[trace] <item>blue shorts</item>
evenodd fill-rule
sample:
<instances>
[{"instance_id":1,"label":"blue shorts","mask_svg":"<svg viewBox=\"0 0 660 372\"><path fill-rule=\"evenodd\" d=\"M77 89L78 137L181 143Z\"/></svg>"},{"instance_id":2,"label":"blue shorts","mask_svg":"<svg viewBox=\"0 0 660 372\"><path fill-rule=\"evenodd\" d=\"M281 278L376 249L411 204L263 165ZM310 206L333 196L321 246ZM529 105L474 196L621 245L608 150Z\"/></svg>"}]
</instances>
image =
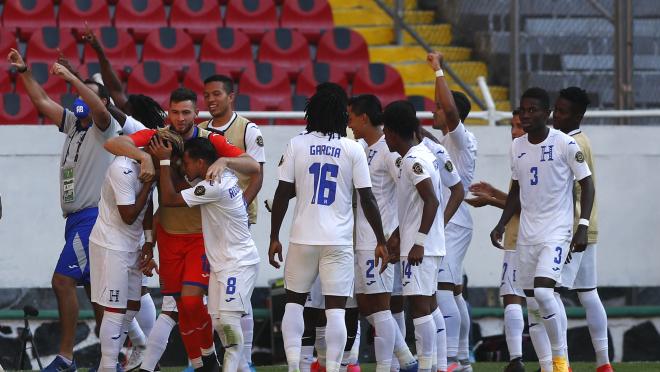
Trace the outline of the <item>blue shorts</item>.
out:
<instances>
[{"instance_id":1,"label":"blue shorts","mask_svg":"<svg viewBox=\"0 0 660 372\"><path fill-rule=\"evenodd\" d=\"M84 209L67 216L65 228L65 244L58 261L54 272L69 277L77 281L77 285L83 285L90 284L89 259L89 237L98 216L98 208L94 207Z\"/></svg>"}]
</instances>

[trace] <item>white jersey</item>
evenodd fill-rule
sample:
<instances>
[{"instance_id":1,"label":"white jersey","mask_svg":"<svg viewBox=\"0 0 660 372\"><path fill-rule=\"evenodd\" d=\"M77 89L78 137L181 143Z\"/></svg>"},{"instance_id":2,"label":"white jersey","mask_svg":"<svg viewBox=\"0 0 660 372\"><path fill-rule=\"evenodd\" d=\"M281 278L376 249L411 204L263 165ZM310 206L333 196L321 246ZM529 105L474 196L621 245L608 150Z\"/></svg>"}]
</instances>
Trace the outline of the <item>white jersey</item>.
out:
<instances>
[{"instance_id":1,"label":"white jersey","mask_svg":"<svg viewBox=\"0 0 660 372\"><path fill-rule=\"evenodd\" d=\"M520 198L521 206L520 227L518 235L518 244L527 245L534 245L571 238L573 225L573 186L574 178L578 181L592 174L575 139L557 130L550 128L547 138L539 144L530 144L527 134L514 140L511 147L512 179L518 181L520 188Z\"/></svg>"},{"instance_id":2,"label":"white jersey","mask_svg":"<svg viewBox=\"0 0 660 372\"><path fill-rule=\"evenodd\" d=\"M422 143L435 157L438 162L439 166L443 166L439 170L441 178L440 187L436 193L443 211L445 209L451 193L444 191L449 191L449 187L453 186L460 181L460 177L449 153L444 146L426 137L422 139ZM458 182L456 182L457 176L458 178Z\"/></svg>"},{"instance_id":3,"label":"white jersey","mask_svg":"<svg viewBox=\"0 0 660 372\"><path fill-rule=\"evenodd\" d=\"M200 205L202 221L202 228L206 252L211 268L214 272L258 263L260 259L254 242L251 236L248 225L248 215L242 191L238 185L236 176L229 171L225 171L218 182L201 181L192 187L181 191L181 195L189 207Z\"/></svg>"},{"instance_id":4,"label":"white jersey","mask_svg":"<svg viewBox=\"0 0 660 372\"><path fill-rule=\"evenodd\" d=\"M122 134L127 135L129 135L137 132L141 130L148 129L145 125L128 114L124 123L122 127Z\"/></svg>"},{"instance_id":5,"label":"white jersey","mask_svg":"<svg viewBox=\"0 0 660 372\"><path fill-rule=\"evenodd\" d=\"M99 214L89 239L92 242L107 249L130 252L135 252L140 249L144 239L142 223L147 207L146 204L133 224L127 225L122 219L117 206L135 204L136 198L143 186L138 178L140 171L140 165L134 160L122 156L115 158L109 167L101 191L101 198L99 204Z\"/></svg>"},{"instance_id":6,"label":"white jersey","mask_svg":"<svg viewBox=\"0 0 660 372\"><path fill-rule=\"evenodd\" d=\"M262 133L259 128L255 123L250 122L246 125L244 138L245 146L245 152L249 155L256 161L260 163L265 163L266 159ZM224 132L233 124L237 117L237 113L234 112L228 122L221 126L214 126L209 123L209 128L215 129Z\"/></svg>"},{"instance_id":7,"label":"white jersey","mask_svg":"<svg viewBox=\"0 0 660 372\"><path fill-rule=\"evenodd\" d=\"M372 191L379 207L384 234L388 237L395 230L398 225L397 209L394 201L396 197L396 181L399 173L396 162L399 157L397 153L390 152L383 135L377 142L370 146L364 141L358 141L362 145L366 152L372 186ZM376 237L364 214L361 204L358 203L355 222L356 226L356 242L355 246L356 250L374 250L377 243Z\"/></svg>"},{"instance_id":8,"label":"white jersey","mask_svg":"<svg viewBox=\"0 0 660 372\"><path fill-rule=\"evenodd\" d=\"M353 186L357 189L371 187L367 160L363 147L353 140L332 135L324 135L318 132L310 132L291 139L280 162L279 169L279 180L295 184L296 198L297 198L290 236L290 243L310 245L353 245L353 222L352 199Z\"/></svg>"},{"instance_id":9,"label":"white jersey","mask_svg":"<svg viewBox=\"0 0 660 372\"><path fill-rule=\"evenodd\" d=\"M477 151L477 141L474 135L466 128L462 122L461 121L455 130L440 138L441 145L444 145L452 159L460 177L464 188L465 195L469 194L468 188L473 182L476 165ZM470 213L470 208L466 202L462 202L450 222L457 225L471 229L473 228L473 222ZM446 188L444 191L446 204L450 191Z\"/></svg>"},{"instance_id":10,"label":"white jersey","mask_svg":"<svg viewBox=\"0 0 660 372\"><path fill-rule=\"evenodd\" d=\"M461 181L449 159L445 164L440 164L435 155L422 143L411 148L402 159L400 163L399 178L397 184L397 192L401 256L407 256L414 243L421 223L424 204L416 188L416 184L430 177L439 202L441 198L440 186L444 185L448 187L455 185ZM424 252L425 256L445 256L444 225L443 208L441 202L433 223L427 235Z\"/></svg>"}]
</instances>

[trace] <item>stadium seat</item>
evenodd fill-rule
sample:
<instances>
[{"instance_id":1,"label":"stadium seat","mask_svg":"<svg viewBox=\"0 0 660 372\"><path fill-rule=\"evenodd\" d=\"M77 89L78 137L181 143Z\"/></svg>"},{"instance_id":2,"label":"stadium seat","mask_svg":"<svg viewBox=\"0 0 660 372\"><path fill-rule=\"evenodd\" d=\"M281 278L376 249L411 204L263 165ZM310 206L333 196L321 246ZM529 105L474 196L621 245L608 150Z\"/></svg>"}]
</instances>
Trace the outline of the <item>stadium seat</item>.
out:
<instances>
[{"instance_id":1,"label":"stadium seat","mask_svg":"<svg viewBox=\"0 0 660 372\"><path fill-rule=\"evenodd\" d=\"M267 30L278 28L277 14L275 5L272 0L234 0L228 2L225 17L225 26L240 29L246 33L253 42L258 42Z\"/></svg>"},{"instance_id":2,"label":"stadium seat","mask_svg":"<svg viewBox=\"0 0 660 372\"><path fill-rule=\"evenodd\" d=\"M204 85L203 81L210 76L217 74L229 76L232 74L228 69L224 68L219 65L212 62L201 62L198 64L194 64L190 65L185 74L183 81L183 86L190 89L198 94L198 98L202 103Z\"/></svg>"},{"instance_id":3,"label":"stadium seat","mask_svg":"<svg viewBox=\"0 0 660 372\"><path fill-rule=\"evenodd\" d=\"M29 39L31 34L44 27L56 27L56 21L54 8L51 0L13 0L4 2L4 9L2 14L3 28L10 30L16 29L18 31L17 35L23 40Z\"/></svg>"},{"instance_id":4,"label":"stadium seat","mask_svg":"<svg viewBox=\"0 0 660 372\"><path fill-rule=\"evenodd\" d=\"M288 28L297 30L303 34L309 42L316 43L323 32L334 27L332 10L327 0L289 0L283 2L280 18L280 24L282 28Z\"/></svg>"},{"instance_id":5,"label":"stadium seat","mask_svg":"<svg viewBox=\"0 0 660 372\"><path fill-rule=\"evenodd\" d=\"M158 61L162 64L167 65L180 72L184 67L195 63L195 52L193 42L189 35L180 29L170 28L160 28L149 33L145 41L142 56L143 61Z\"/></svg>"},{"instance_id":6,"label":"stadium seat","mask_svg":"<svg viewBox=\"0 0 660 372\"><path fill-rule=\"evenodd\" d=\"M425 96L415 95L406 97L408 101L413 104L414 107L417 112L428 111L433 112L436 110L436 106L433 100ZM433 119L423 119L420 124L427 125L433 125Z\"/></svg>"},{"instance_id":7,"label":"stadium seat","mask_svg":"<svg viewBox=\"0 0 660 372\"><path fill-rule=\"evenodd\" d=\"M117 2L114 18L114 25L118 28L128 29L137 41L143 41L151 31L167 26L165 8L160 0L123 0Z\"/></svg>"},{"instance_id":8,"label":"stadium seat","mask_svg":"<svg viewBox=\"0 0 660 372\"><path fill-rule=\"evenodd\" d=\"M200 61L205 62L207 61L220 64L224 70L224 68L228 69L234 79L239 79L242 72L246 66L252 65L253 59L251 46L249 38L241 31L230 28L218 28L213 32L208 33L201 44L200 53Z\"/></svg>"},{"instance_id":9,"label":"stadium seat","mask_svg":"<svg viewBox=\"0 0 660 372\"><path fill-rule=\"evenodd\" d=\"M146 61L141 64L137 65L132 71L127 80L127 92L130 94L143 94L152 97L155 101L160 103L167 102L170 94L173 90L179 87L176 72L168 66L155 61Z\"/></svg>"},{"instance_id":10,"label":"stadium seat","mask_svg":"<svg viewBox=\"0 0 660 372\"><path fill-rule=\"evenodd\" d=\"M212 30L222 26L222 19L219 6L216 0L180 0L178 1L173 1L170 13L170 27L179 29L183 29L192 37L195 42L201 42L204 37Z\"/></svg>"},{"instance_id":11,"label":"stadium seat","mask_svg":"<svg viewBox=\"0 0 660 372\"><path fill-rule=\"evenodd\" d=\"M314 93L318 84L325 82L333 82L338 84L347 91L348 87L348 83L346 77L342 71L336 68L332 64L326 63L308 63L298 77L296 88L296 94L305 97L311 97Z\"/></svg>"},{"instance_id":12,"label":"stadium seat","mask_svg":"<svg viewBox=\"0 0 660 372\"><path fill-rule=\"evenodd\" d=\"M255 98L248 95L241 94L237 94L234 99L234 110L241 112L246 111L267 111L268 109L265 103ZM267 119L253 119L248 117L248 119L258 125L266 125L271 123L271 120Z\"/></svg>"},{"instance_id":13,"label":"stadium seat","mask_svg":"<svg viewBox=\"0 0 660 372\"><path fill-rule=\"evenodd\" d=\"M138 62L136 47L134 42L130 35L126 30L118 29L111 27L104 27L95 32L97 39L103 48L105 54L113 66L117 70L123 70L135 66ZM93 69L98 69L98 59L95 52L88 43L85 43L84 52L84 58L85 64L96 64L97 66Z\"/></svg>"},{"instance_id":14,"label":"stadium seat","mask_svg":"<svg viewBox=\"0 0 660 372\"><path fill-rule=\"evenodd\" d=\"M15 35L10 31L4 28L0 28L0 68L5 74L11 65L7 60L6 56L7 57L11 49L13 48L18 50L18 44Z\"/></svg>"},{"instance_id":15,"label":"stadium seat","mask_svg":"<svg viewBox=\"0 0 660 372\"><path fill-rule=\"evenodd\" d=\"M292 81L294 80L311 58L307 40L299 32L288 29L279 28L267 32L262 39L259 50L258 62L267 62L282 68L286 71Z\"/></svg>"},{"instance_id":16,"label":"stadium seat","mask_svg":"<svg viewBox=\"0 0 660 372\"><path fill-rule=\"evenodd\" d=\"M26 95L10 93L3 93L0 102L0 125L5 124L39 124L39 118L38 113L30 100Z\"/></svg>"},{"instance_id":17,"label":"stadium seat","mask_svg":"<svg viewBox=\"0 0 660 372\"><path fill-rule=\"evenodd\" d=\"M278 67L269 63L256 63L254 69L248 69L244 72L240 81L239 90L240 94L249 95L252 101L259 100L267 110L284 110L291 106L291 96L289 79L285 71Z\"/></svg>"},{"instance_id":18,"label":"stadium seat","mask_svg":"<svg viewBox=\"0 0 660 372\"><path fill-rule=\"evenodd\" d=\"M352 95L367 94L376 94L381 101L383 107L395 100L405 100L404 85L401 77L397 70L387 64L377 63L373 63L366 66L361 67L356 74L353 85Z\"/></svg>"},{"instance_id":19,"label":"stadium seat","mask_svg":"<svg viewBox=\"0 0 660 372\"><path fill-rule=\"evenodd\" d=\"M62 79L50 74L50 64L43 62L31 62L28 63L33 77L50 97L57 97L62 94L68 92L68 84ZM16 79L16 93L27 93L20 77Z\"/></svg>"},{"instance_id":20,"label":"stadium seat","mask_svg":"<svg viewBox=\"0 0 660 372\"><path fill-rule=\"evenodd\" d=\"M10 72L7 70L0 72L0 92L12 92L12 84Z\"/></svg>"},{"instance_id":21,"label":"stadium seat","mask_svg":"<svg viewBox=\"0 0 660 372\"><path fill-rule=\"evenodd\" d=\"M51 27L46 27L33 33L28 42L25 56L26 62L43 62L49 64L56 62L60 52L67 58L73 67L77 67L80 63L76 41L72 34L70 29Z\"/></svg>"},{"instance_id":22,"label":"stadium seat","mask_svg":"<svg viewBox=\"0 0 660 372\"><path fill-rule=\"evenodd\" d=\"M112 25L108 7L106 1L102 0L62 0L59 9L59 27L72 28L75 32L84 30L84 23L87 23L90 28L98 28Z\"/></svg>"},{"instance_id":23,"label":"stadium seat","mask_svg":"<svg viewBox=\"0 0 660 372\"><path fill-rule=\"evenodd\" d=\"M330 31L324 33L319 40L317 52L317 62L323 62L331 64L340 69L351 79L358 69L369 64L369 54L367 45L364 38L358 33L348 28L335 28Z\"/></svg>"}]
</instances>

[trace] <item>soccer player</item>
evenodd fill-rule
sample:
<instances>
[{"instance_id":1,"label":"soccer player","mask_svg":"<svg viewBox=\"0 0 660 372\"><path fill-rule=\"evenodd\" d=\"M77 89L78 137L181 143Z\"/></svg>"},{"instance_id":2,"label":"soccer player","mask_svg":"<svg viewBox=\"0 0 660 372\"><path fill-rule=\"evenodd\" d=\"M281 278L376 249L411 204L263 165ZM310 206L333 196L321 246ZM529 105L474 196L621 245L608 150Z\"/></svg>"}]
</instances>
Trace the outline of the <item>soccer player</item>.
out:
<instances>
[{"instance_id":1,"label":"soccer player","mask_svg":"<svg viewBox=\"0 0 660 372\"><path fill-rule=\"evenodd\" d=\"M517 242L519 281L527 297L527 305L532 315L538 310L541 319L534 319L534 323L543 322L551 342L552 354L552 366L545 363L541 367L544 372L555 371L568 372L565 350L566 339L561 330L559 307L553 293L556 283L560 280L562 267L571 250L583 251L587 244L587 232L594 196L594 188L589 168L576 141L564 133L547 127L547 122L550 112L548 92L540 88L530 88L522 95L520 103L520 117L525 135L513 141L511 153L512 182L510 191L500 220L491 233L492 244L502 249L501 239L507 224L518 208L521 209L519 234ZM573 178L579 182L582 189L580 197L582 209L580 223L573 235Z\"/></svg>"},{"instance_id":2,"label":"soccer player","mask_svg":"<svg viewBox=\"0 0 660 372\"><path fill-rule=\"evenodd\" d=\"M203 229L206 251L211 269L209 288L208 311L214 318L215 328L225 348L223 372L236 372L242 361L243 335L241 327L241 317L249 311L251 297L258 271L259 256L249 230L248 216L242 192L237 179L230 171L223 172L219 182L204 180L191 187L177 193L169 173L170 155L170 148L157 141L151 148L158 154L162 168L160 178L161 201L165 207L201 206ZM206 138L197 138L187 141L183 160L186 177L191 180L204 178L209 166L218 159L213 145Z\"/></svg>"},{"instance_id":3,"label":"soccer player","mask_svg":"<svg viewBox=\"0 0 660 372\"><path fill-rule=\"evenodd\" d=\"M446 151L440 150L445 157L445 162L441 164L433 153L423 144L418 144L415 138L419 125L414 108L408 101L396 101L386 107L383 114L384 132L388 148L401 156L397 186L398 227L392 235L399 240L402 276L403 296L407 297L415 327L415 334L418 344L417 352L420 371L429 371L434 367L433 358L435 349L444 349L443 345L436 345L436 339L444 339L445 335L440 324L442 317L435 298L438 268L445 253L444 240L444 224L452 217L462 200L464 194L459 177ZM441 185L450 188L451 195L445 209L442 205ZM447 371L446 357L437 360L437 370Z\"/></svg>"},{"instance_id":4,"label":"soccer player","mask_svg":"<svg viewBox=\"0 0 660 372\"><path fill-rule=\"evenodd\" d=\"M598 229L597 224L597 206L595 200L594 201L589 220L589 224L587 245L583 252L576 250L572 255L571 261L565 265L562 274L562 286L577 291L578 298L585 309L587 322L596 356L597 372L604 372L613 371L609 359L608 351L607 318L606 313L597 291L596 254ZM553 127L567 134L576 141L584 155L584 159L594 177L594 165L590 141L584 132L580 129L580 125L587 108L590 102L585 91L578 87L570 87L561 90L554 107L553 114ZM580 199L576 199L574 218L574 229L579 224L581 211ZM581 194L580 184L576 182L574 192L576 196Z\"/></svg>"},{"instance_id":5,"label":"soccer player","mask_svg":"<svg viewBox=\"0 0 660 372\"><path fill-rule=\"evenodd\" d=\"M522 336L524 328L524 321L522 307L524 295L516 280L517 266L516 249L519 221L519 213L515 213L507 224L503 242L504 250L501 281L499 293L502 298L505 309L504 314L504 328L510 361L504 372L524 372L524 365L522 361ZM472 193L472 198L466 198L466 202L474 207L494 206L503 210L507 197L507 193L497 189L488 183L483 181L470 185L469 189ZM518 109L515 109L511 122L511 134L512 140L525 134L522 128ZM538 327L533 327L529 329L532 334L537 330L546 331ZM542 336L547 338L547 334Z\"/></svg>"},{"instance_id":6,"label":"soccer player","mask_svg":"<svg viewBox=\"0 0 660 372\"><path fill-rule=\"evenodd\" d=\"M102 355L99 370L104 372L116 370L117 358L131 324L140 306L142 275L141 266L153 258L153 243L145 245L141 253L140 248L144 242L143 219L146 223L147 230L151 229L151 213L146 216L151 199L152 182L141 183L138 177L139 166L134 160L124 157L117 157L109 167L102 190L99 205L99 216L89 238L90 243L91 289L92 301L104 307L104 312L99 334ZM155 137L172 143L172 148L180 153L184 144L180 136L168 130L162 130Z\"/></svg>"},{"instance_id":7,"label":"soccer player","mask_svg":"<svg viewBox=\"0 0 660 372\"><path fill-rule=\"evenodd\" d=\"M389 266L382 274L374 269L374 248L376 244L376 238L368 224L361 207L359 203L356 215L355 264L357 302L361 313L375 329L374 345L377 364L376 372L390 372L393 352L399 358L402 372L416 369L417 364L405 341L390 310L390 294L393 290L394 268ZM381 127L382 105L375 95L362 95L349 99L349 126L366 152L373 192L379 207L386 237L390 236L398 224L396 204L391 202L396 199L396 182L399 170L396 164L399 155L389 151Z\"/></svg>"},{"instance_id":8,"label":"soccer player","mask_svg":"<svg viewBox=\"0 0 660 372\"><path fill-rule=\"evenodd\" d=\"M289 371L300 370L301 340L304 331L303 306L315 278L319 274L326 307L326 368L328 372L339 372L342 355L347 338L347 332L344 320L346 298L352 295L354 274L352 192L352 186L357 189L365 215L376 236L377 244L374 260L375 270L385 271L388 258L378 207L372 192L366 156L361 146L354 141L346 138L347 114L347 96L341 87L330 82L319 86L306 107L307 133L291 139L279 164L280 180L273 200L271 224L271 241L269 251L269 259L272 266L279 268L282 261L282 246L279 240L279 231L288 207L289 200L295 195L297 199L284 273L287 298L282 324L282 330Z\"/></svg>"},{"instance_id":9,"label":"soccer player","mask_svg":"<svg viewBox=\"0 0 660 372\"><path fill-rule=\"evenodd\" d=\"M178 310L179 329L190 360L194 368L201 368L206 365L215 368L217 361L213 345L211 319L203 302L203 297L208 285L210 273L205 270L208 266L203 243L200 208L172 207L160 207L157 212L156 239L159 248L160 276L163 294L175 297ZM259 168L257 163L250 157L234 146L229 144L223 136L195 127L194 122L198 112L196 106L196 94L188 89L180 88L171 93L168 117L171 124L169 128L182 136L186 140L197 137L208 137L220 158L209 167L207 178L213 180L227 168L248 174L255 174ZM150 156L146 156L137 148L148 145L155 132L151 130L143 130L132 135L114 138L105 144L106 149L116 155L126 156L140 162L140 179L151 179L154 175L153 161ZM176 185L188 185L182 174L174 172Z\"/></svg>"},{"instance_id":10,"label":"soccer player","mask_svg":"<svg viewBox=\"0 0 660 372\"><path fill-rule=\"evenodd\" d=\"M447 255L443 258L438 275L437 301L445 319L447 339L447 351L449 370L470 372L472 369L469 362L469 339L470 319L466 303L462 295L463 269L463 262L472 238L473 222L466 203L462 203L445 228L445 236ZM442 70L443 55L437 51L427 55L427 63L435 73L435 99L438 109L435 114L434 128L442 131L440 142L447 150L458 171L465 193L472 182L475 170L477 153L477 142L475 137L463 124L470 111L470 102L464 94L449 89ZM448 195L449 190L445 189L443 194Z\"/></svg>"}]
</instances>

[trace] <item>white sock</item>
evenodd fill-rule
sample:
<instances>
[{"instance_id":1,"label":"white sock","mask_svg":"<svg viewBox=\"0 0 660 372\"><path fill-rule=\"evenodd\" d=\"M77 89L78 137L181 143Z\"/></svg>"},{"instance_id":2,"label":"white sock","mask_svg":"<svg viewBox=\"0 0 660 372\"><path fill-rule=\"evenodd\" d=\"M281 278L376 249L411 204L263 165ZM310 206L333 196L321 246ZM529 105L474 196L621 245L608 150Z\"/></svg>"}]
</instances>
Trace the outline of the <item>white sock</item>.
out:
<instances>
[{"instance_id":1,"label":"white sock","mask_svg":"<svg viewBox=\"0 0 660 372\"><path fill-rule=\"evenodd\" d=\"M608 350L607 316L604 307L596 289L585 292L578 292L578 297L583 307L585 308L587 323L596 355L597 367L610 363Z\"/></svg>"},{"instance_id":2,"label":"white sock","mask_svg":"<svg viewBox=\"0 0 660 372\"><path fill-rule=\"evenodd\" d=\"M302 346L301 349L300 372L310 372L311 368L311 364L313 363L314 359L313 354L314 350L314 346Z\"/></svg>"},{"instance_id":3,"label":"white sock","mask_svg":"<svg viewBox=\"0 0 660 372\"><path fill-rule=\"evenodd\" d=\"M285 306L285 311L281 322L284 347L289 369L290 372L294 372L299 370L301 347L301 341L304 331L303 306L295 303L287 303Z\"/></svg>"},{"instance_id":4,"label":"white sock","mask_svg":"<svg viewBox=\"0 0 660 372\"><path fill-rule=\"evenodd\" d=\"M358 364L360 346L361 330L361 325L359 319L358 320L356 331L355 338L353 345L350 351L349 362L351 364Z\"/></svg>"},{"instance_id":5,"label":"white sock","mask_svg":"<svg viewBox=\"0 0 660 372\"><path fill-rule=\"evenodd\" d=\"M104 372L114 372L116 369L117 359L123 342L122 341L124 332L123 330L125 314L106 311L104 313L100 328L99 336L101 345L101 359L99 367L99 371Z\"/></svg>"},{"instance_id":6,"label":"white sock","mask_svg":"<svg viewBox=\"0 0 660 372\"><path fill-rule=\"evenodd\" d=\"M533 297L526 297L528 311L529 333L542 370L542 372L552 372L552 348L542 319L540 315L539 306L535 298Z\"/></svg>"},{"instance_id":7,"label":"white sock","mask_svg":"<svg viewBox=\"0 0 660 372\"><path fill-rule=\"evenodd\" d=\"M534 289L534 296L539 306L539 311L546 329L547 334L551 344L553 357L560 356L564 357L565 344L562 332L560 309L555 298L553 288L546 288L538 287Z\"/></svg>"},{"instance_id":8,"label":"white sock","mask_svg":"<svg viewBox=\"0 0 660 372\"><path fill-rule=\"evenodd\" d=\"M415 336L420 346L417 353L419 364L419 370L423 372L427 372L431 370L433 358L434 347L436 336L436 326L433 317L430 315L412 319L415 327Z\"/></svg>"},{"instance_id":9,"label":"white sock","mask_svg":"<svg viewBox=\"0 0 660 372\"><path fill-rule=\"evenodd\" d=\"M146 338L145 334L140 327L136 318L133 318L131 322L128 326L128 337L130 338L132 345L142 347L146 347Z\"/></svg>"},{"instance_id":10,"label":"white sock","mask_svg":"<svg viewBox=\"0 0 660 372\"><path fill-rule=\"evenodd\" d=\"M162 356L167 346L169 340L169 336L176 323L168 314L161 313L158 317L152 330L149 335L143 361L140 369L144 369L148 371L153 372L158 362Z\"/></svg>"},{"instance_id":11,"label":"white sock","mask_svg":"<svg viewBox=\"0 0 660 372\"><path fill-rule=\"evenodd\" d=\"M461 293L460 295L454 297L459 311L461 320L460 327L459 339L458 352L457 356L460 361L464 361L469 359L469 341L471 321L468 309L467 304Z\"/></svg>"},{"instance_id":12,"label":"white sock","mask_svg":"<svg viewBox=\"0 0 660 372\"><path fill-rule=\"evenodd\" d=\"M461 317L452 291L448 290L437 290L436 295L438 306L444 318L444 323L446 326L447 357L451 362L457 358L460 329Z\"/></svg>"},{"instance_id":13,"label":"white sock","mask_svg":"<svg viewBox=\"0 0 660 372\"><path fill-rule=\"evenodd\" d=\"M391 311L387 310L375 313L367 317L372 319L370 322L374 327L376 334L374 338L374 345L375 355L377 363L376 368L376 372L389 372L392 362L392 357L394 350L396 335L396 324L392 317Z\"/></svg>"},{"instance_id":14,"label":"white sock","mask_svg":"<svg viewBox=\"0 0 660 372\"><path fill-rule=\"evenodd\" d=\"M397 357L392 359L392 368L397 367L397 371L401 365L405 368L415 363L416 361L407 344L405 338L406 328L404 311L392 314L396 333L395 335L394 354Z\"/></svg>"},{"instance_id":15,"label":"white sock","mask_svg":"<svg viewBox=\"0 0 660 372\"><path fill-rule=\"evenodd\" d=\"M242 351L242 357L243 363L241 364L241 368L249 370L249 366L251 365L252 361L251 356L252 358L253 335L254 333L254 321L251 306L248 314L242 317L240 322L244 340Z\"/></svg>"},{"instance_id":16,"label":"white sock","mask_svg":"<svg viewBox=\"0 0 660 372\"><path fill-rule=\"evenodd\" d=\"M156 309L151 295L148 293L141 297L140 303L140 309L135 317L142 331L147 338L154 326L156 319Z\"/></svg>"},{"instance_id":17,"label":"white sock","mask_svg":"<svg viewBox=\"0 0 660 372\"><path fill-rule=\"evenodd\" d=\"M564 345L563 353L568 362L568 348L567 341L568 321L565 309L563 302L559 293L555 292L554 291L554 295L559 311L558 313L560 322L561 329L560 329L562 337L564 341L563 345Z\"/></svg>"},{"instance_id":18,"label":"white sock","mask_svg":"<svg viewBox=\"0 0 660 372\"><path fill-rule=\"evenodd\" d=\"M345 309L327 309L325 312L327 321L326 325L325 336L327 348L326 349L326 372L338 372L341 365L341 361L347 338L347 331L345 321Z\"/></svg>"},{"instance_id":19,"label":"white sock","mask_svg":"<svg viewBox=\"0 0 660 372\"><path fill-rule=\"evenodd\" d=\"M346 372L349 364L350 364L350 360L351 354L350 350L348 351L344 350L341 361L340 365L339 372Z\"/></svg>"},{"instance_id":20,"label":"white sock","mask_svg":"<svg viewBox=\"0 0 660 372\"><path fill-rule=\"evenodd\" d=\"M325 335L325 326L323 327L316 327L315 330L316 335L315 340L315 348L317 352L317 358L319 365L325 367L326 363L326 353L327 347Z\"/></svg>"},{"instance_id":21,"label":"white sock","mask_svg":"<svg viewBox=\"0 0 660 372\"><path fill-rule=\"evenodd\" d=\"M436 308L432 314L436 328L436 347L437 369L443 371L447 369L448 361L447 349L446 326L444 315L441 311L440 308Z\"/></svg>"},{"instance_id":22,"label":"white sock","mask_svg":"<svg viewBox=\"0 0 660 372\"><path fill-rule=\"evenodd\" d=\"M510 356L510 360L517 358L522 357L522 335L524 328L524 321L521 304L510 304L506 306L504 313L504 325L507 345Z\"/></svg>"},{"instance_id":23,"label":"white sock","mask_svg":"<svg viewBox=\"0 0 660 372\"><path fill-rule=\"evenodd\" d=\"M216 332L221 340L225 350L223 361L223 371L237 371L239 367L243 362L242 353L244 342L241 325L241 321L242 313L237 311L221 311L216 315L217 325Z\"/></svg>"}]
</instances>

